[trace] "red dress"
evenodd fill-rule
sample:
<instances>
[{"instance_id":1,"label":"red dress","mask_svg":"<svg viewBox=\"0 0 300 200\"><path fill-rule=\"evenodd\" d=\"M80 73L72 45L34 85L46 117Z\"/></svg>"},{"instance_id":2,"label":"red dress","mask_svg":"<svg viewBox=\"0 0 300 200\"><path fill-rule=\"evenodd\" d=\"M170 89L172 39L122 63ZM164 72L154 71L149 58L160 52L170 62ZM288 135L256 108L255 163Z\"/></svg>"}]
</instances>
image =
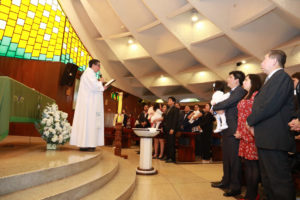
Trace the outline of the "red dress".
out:
<instances>
[{"instance_id":1,"label":"red dress","mask_svg":"<svg viewBox=\"0 0 300 200\"><path fill-rule=\"evenodd\" d=\"M248 117L251 113L252 111L252 107L255 95L257 94L257 90L256 93L255 91L250 99L244 99L239 102L237 107L238 109L238 125L237 130L240 134L241 135L239 147L239 156L240 156L248 160L258 160L257 147L256 149L254 137L246 126L246 121Z\"/></svg>"}]
</instances>

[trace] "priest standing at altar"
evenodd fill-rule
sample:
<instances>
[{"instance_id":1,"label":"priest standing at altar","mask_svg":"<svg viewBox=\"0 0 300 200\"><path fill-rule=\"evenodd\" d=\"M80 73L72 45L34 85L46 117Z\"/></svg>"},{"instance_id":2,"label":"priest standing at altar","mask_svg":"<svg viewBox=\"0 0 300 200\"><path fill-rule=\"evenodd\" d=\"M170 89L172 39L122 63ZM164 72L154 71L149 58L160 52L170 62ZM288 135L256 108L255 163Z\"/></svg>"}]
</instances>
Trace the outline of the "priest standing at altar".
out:
<instances>
[{"instance_id":1,"label":"priest standing at altar","mask_svg":"<svg viewBox=\"0 0 300 200\"><path fill-rule=\"evenodd\" d=\"M74 117L73 121L71 137L70 142L71 145L75 145L79 147L81 151L94 151L97 146L104 146L104 114L103 97L103 93L106 88L102 84L104 80L102 77L99 82L97 79L96 74L100 69L100 60L93 59L89 62L89 66L81 76L78 94Z\"/></svg>"}]
</instances>

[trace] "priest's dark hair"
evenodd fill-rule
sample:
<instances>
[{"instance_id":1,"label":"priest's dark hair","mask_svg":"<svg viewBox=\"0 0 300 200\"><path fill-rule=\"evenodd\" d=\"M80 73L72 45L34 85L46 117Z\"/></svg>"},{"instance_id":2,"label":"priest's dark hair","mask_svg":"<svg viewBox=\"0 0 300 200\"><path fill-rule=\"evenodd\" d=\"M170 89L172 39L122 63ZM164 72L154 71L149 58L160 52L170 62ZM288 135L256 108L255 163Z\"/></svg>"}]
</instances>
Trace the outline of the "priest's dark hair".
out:
<instances>
[{"instance_id":1,"label":"priest's dark hair","mask_svg":"<svg viewBox=\"0 0 300 200\"><path fill-rule=\"evenodd\" d=\"M89 61L89 68L93 67L91 66L94 65L98 65L96 64L100 63L100 61L96 59L93 59Z\"/></svg>"},{"instance_id":2,"label":"priest's dark hair","mask_svg":"<svg viewBox=\"0 0 300 200\"><path fill-rule=\"evenodd\" d=\"M245 74L241 71L235 70L237 71L232 71L228 74L231 75L235 76L234 77L234 79L239 79L239 83L242 87L243 83L243 82L245 78Z\"/></svg>"}]
</instances>

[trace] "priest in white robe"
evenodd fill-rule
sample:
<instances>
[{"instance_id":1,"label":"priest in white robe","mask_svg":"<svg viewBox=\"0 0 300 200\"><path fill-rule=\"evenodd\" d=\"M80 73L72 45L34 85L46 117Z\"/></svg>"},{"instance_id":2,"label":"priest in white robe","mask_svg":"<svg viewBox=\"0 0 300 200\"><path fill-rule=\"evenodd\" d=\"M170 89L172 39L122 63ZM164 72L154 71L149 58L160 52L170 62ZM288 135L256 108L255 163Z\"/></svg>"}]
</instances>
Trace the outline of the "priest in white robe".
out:
<instances>
[{"instance_id":1,"label":"priest in white robe","mask_svg":"<svg viewBox=\"0 0 300 200\"><path fill-rule=\"evenodd\" d=\"M82 151L94 151L97 146L104 146L104 114L103 97L103 93L106 88L102 85L103 79L102 77L99 82L97 79L96 74L100 69L100 60L93 59L89 62L89 66L81 76L75 111L73 122L71 135L70 144L78 146Z\"/></svg>"}]
</instances>

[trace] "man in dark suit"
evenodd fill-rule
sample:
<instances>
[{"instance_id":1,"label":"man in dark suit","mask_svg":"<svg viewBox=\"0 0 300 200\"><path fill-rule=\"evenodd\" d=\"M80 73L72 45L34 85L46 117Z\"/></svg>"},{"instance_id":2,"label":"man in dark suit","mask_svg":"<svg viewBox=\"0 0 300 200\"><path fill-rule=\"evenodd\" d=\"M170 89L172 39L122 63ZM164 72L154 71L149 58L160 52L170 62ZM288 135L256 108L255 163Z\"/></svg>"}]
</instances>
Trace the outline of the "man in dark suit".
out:
<instances>
[{"instance_id":1,"label":"man in dark suit","mask_svg":"<svg viewBox=\"0 0 300 200\"><path fill-rule=\"evenodd\" d=\"M140 114L138 119L139 123L136 127L139 128L145 128L150 127L150 123L148 119L148 107L149 109L148 105L144 105L144 109L141 114Z\"/></svg>"},{"instance_id":2,"label":"man in dark suit","mask_svg":"<svg viewBox=\"0 0 300 200\"><path fill-rule=\"evenodd\" d=\"M295 191L288 159L288 152L294 150L294 139L289 129L288 124L292 117L294 105L293 104L293 83L288 74L284 72L283 68L286 61L286 54L280 50L271 50L265 57L261 65L262 69L267 75L266 81L255 98L252 109L252 114L248 116L247 123L250 129L254 128L255 140L258 151L259 163L263 186L269 199L274 200L295 200Z\"/></svg>"},{"instance_id":3,"label":"man in dark suit","mask_svg":"<svg viewBox=\"0 0 300 200\"><path fill-rule=\"evenodd\" d=\"M173 97L169 97L168 100L169 109L167 111L165 118L165 129L166 133L167 151L167 157L166 162L176 162L175 153L175 136L178 128L179 118L179 109L174 106L176 99Z\"/></svg>"},{"instance_id":4,"label":"man in dark suit","mask_svg":"<svg viewBox=\"0 0 300 200\"><path fill-rule=\"evenodd\" d=\"M182 125L182 131L186 132L190 132L192 131L192 127L190 123L189 122L189 118L188 118L193 111L191 110L189 106L185 106Z\"/></svg>"},{"instance_id":5,"label":"man in dark suit","mask_svg":"<svg viewBox=\"0 0 300 200\"><path fill-rule=\"evenodd\" d=\"M237 195L241 193L241 186L240 182L241 174L241 162L238 156L239 140L235 138L234 134L236 133L237 125L238 114L237 105L241 99L245 96L247 92L241 87L245 78L244 72L238 71L231 71L227 79L227 83L231 90L229 98L224 101L217 104L213 106L213 111L225 110L225 114L228 128L223 131L223 140L222 144L223 158L223 177L221 182L212 183L212 187L224 188L229 190L224 193L224 196L233 196Z\"/></svg>"}]
</instances>

